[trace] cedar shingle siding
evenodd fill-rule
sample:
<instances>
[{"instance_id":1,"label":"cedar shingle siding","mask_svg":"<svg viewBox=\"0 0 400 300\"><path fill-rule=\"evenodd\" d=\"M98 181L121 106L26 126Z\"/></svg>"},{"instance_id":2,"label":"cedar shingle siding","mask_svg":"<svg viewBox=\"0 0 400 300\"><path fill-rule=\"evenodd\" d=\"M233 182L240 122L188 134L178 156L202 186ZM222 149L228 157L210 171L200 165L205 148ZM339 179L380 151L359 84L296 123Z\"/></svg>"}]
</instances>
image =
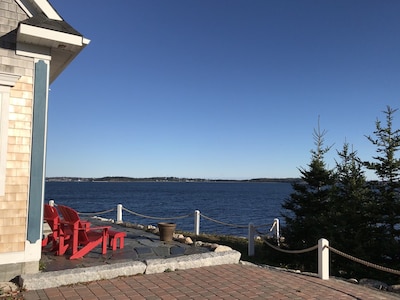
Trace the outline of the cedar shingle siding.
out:
<instances>
[{"instance_id":1,"label":"cedar shingle siding","mask_svg":"<svg viewBox=\"0 0 400 300\"><path fill-rule=\"evenodd\" d=\"M10 88L9 101L8 128L0 129L6 131L6 139L1 141L1 143L7 143L7 153L0 153L6 156L5 183L4 194L0 196L0 253L9 252L24 251L25 245L27 206L30 165L30 154L32 119L33 85L33 58L19 56L15 54L16 38L16 29L19 22L27 19L27 16L22 10L13 0L2 0L0 7L0 28L1 32L0 45L0 72L9 73L21 76L14 86Z\"/></svg>"}]
</instances>

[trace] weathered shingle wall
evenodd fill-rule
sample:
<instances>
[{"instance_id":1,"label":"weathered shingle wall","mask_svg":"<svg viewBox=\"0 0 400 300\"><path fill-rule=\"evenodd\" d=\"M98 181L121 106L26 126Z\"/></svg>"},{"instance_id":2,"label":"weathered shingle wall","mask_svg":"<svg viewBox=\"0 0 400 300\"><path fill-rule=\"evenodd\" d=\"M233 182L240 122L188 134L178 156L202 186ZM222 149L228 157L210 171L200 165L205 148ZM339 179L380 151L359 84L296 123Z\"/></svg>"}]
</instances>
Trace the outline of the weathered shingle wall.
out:
<instances>
[{"instance_id":1,"label":"weathered shingle wall","mask_svg":"<svg viewBox=\"0 0 400 300\"><path fill-rule=\"evenodd\" d=\"M15 252L24 251L26 236L26 225L29 184L31 140L32 132L33 76L34 63L32 58L18 56L15 54L16 34L17 23L28 18L14 0L1 0L0 5L0 72L13 74L21 76L14 87L11 88L9 100L9 122L7 142L7 154L0 153L0 155L7 155L6 169L5 194L0 197L0 253Z\"/></svg>"},{"instance_id":2,"label":"weathered shingle wall","mask_svg":"<svg viewBox=\"0 0 400 300\"><path fill-rule=\"evenodd\" d=\"M27 19L27 15L23 11L16 3L14 0L2 0L0 3L0 48L9 49L15 49L15 41L16 29L20 21ZM1 64L1 71L6 72L13 73L13 66Z\"/></svg>"}]
</instances>

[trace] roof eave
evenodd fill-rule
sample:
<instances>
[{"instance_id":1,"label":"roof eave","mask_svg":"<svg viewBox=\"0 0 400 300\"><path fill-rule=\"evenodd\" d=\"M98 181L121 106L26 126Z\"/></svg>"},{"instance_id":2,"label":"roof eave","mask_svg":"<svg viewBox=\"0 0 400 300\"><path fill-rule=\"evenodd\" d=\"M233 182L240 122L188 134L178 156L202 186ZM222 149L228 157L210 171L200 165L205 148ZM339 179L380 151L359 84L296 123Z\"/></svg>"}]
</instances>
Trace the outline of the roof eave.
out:
<instances>
[{"instance_id":1,"label":"roof eave","mask_svg":"<svg viewBox=\"0 0 400 300\"><path fill-rule=\"evenodd\" d=\"M17 33L17 55L36 56L31 53L35 53L39 55L39 57L47 57L50 61L50 82L54 81L57 77L69 64L90 42L90 40L81 36L72 34L26 24L20 22Z\"/></svg>"}]
</instances>

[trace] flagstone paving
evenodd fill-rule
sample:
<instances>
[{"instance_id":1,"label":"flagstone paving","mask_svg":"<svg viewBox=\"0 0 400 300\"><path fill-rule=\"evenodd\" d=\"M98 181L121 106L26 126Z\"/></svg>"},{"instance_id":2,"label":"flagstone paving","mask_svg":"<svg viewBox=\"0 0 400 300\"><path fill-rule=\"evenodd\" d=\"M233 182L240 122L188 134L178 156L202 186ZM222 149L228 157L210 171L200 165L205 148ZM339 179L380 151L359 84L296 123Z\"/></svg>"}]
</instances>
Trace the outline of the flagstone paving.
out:
<instances>
[{"instance_id":1,"label":"flagstone paving","mask_svg":"<svg viewBox=\"0 0 400 300\"><path fill-rule=\"evenodd\" d=\"M106 264L119 263L123 261L142 260L153 258L167 258L192 254L199 253L209 252L210 250L204 247L196 247L192 245L187 245L178 241L166 242L160 241L159 235L139 229L126 227L111 223L106 225L112 226L112 230L125 231L127 235L124 248L113 251L109 249L105 255L101 255L101 247L97 247L82 258L77 260L69 260L68 255L62 256L55 256L54 253L47 251L50 246L42 252L42 263L44 272L48 272L76 268L96 266L102 264ZM104 222L93 220L89 221L95 226L104 225Z\"/></svg>"}]
</instances>

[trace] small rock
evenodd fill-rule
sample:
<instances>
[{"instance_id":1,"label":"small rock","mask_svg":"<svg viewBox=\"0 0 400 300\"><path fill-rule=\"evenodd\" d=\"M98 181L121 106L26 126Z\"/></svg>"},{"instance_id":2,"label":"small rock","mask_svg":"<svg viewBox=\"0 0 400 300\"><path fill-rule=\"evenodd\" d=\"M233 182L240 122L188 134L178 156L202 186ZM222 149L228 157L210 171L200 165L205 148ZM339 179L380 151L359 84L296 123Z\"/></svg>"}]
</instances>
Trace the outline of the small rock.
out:
<instances>
[{"instance_id":1,"label":"small rock","mask_svg":"<svg viewBox=\"0 0 400 300\"><path fill-rule=\"evenodd\" d=\"M231 247L222 245L217 246L214 250L214 252L222 252L231 251L232 249Z\"/></svg>"},{"instance_id":2,"label":"small rock","mask_svg":"<svg viewBox=\"0 0 400 300\"><path fill-rule=\"evenodd\" d=\"M388 289L388 285L385 283L377 280L369 279L360 279L359 284L362 285L367 286L381 290L386 290Z\"/></svg>"},{"instance_id":3,"label":"small rock","mask_svg":"<svg viewBox=\"0 0 400 300\"><path fill-rule=\"evenodd\" d=\"M4 294L12 293L18 291L18 286L15 284L11 282L0 282L0 291Z\"/></svg>"},{"instance_id":4,"label":"small rock","mask_svg":"<svg viewBox=\"0 0 400 300\"><path fill-rule=\"evenodd\" d=\"M358 280L354 278L351 278L347 280L347 282L355 284L358 284Z\"/></svg>"},{"instance_id":5,"label":"small rock","mask_svg":"<svg viewBox=\"0 0 400 300\"><path fill-rule=\"evenodd\" d=\"M195 244L196 247L200 247L205 246L205 245L206 244L201 241L196 241Z\"/></svg>"},{"instance_id":6,"label":"small rock","mask_svg":"<svg viewBox=\"0 0 400 300\"><path fill-rule=\"evenodd\" d=\"M219 245L215 243L213 243L208 246L211 250L215 250Z\"/></svg>"},{"instance_id":7,"label":"small rock","mask_svg":"<svg viewBox=\"0 0 400 300\"><path fill-rule=\"evenodd\" d=\"M393 285L389 286L389 291L397 293L400 293L400 286L398 283L397 285Z\"/></svg>"},{"instance_id":8,"label":"small rock","mask_svg":"<svg viewBox=\"0 0 400 300\"><path fill-rule=\"evenodd\" d=\"M113 219L109 219L97 216L93 216L92 219L98 220L103 222L107 222L114 223L114 220Z\"/></svg>"},{"instance_id":9,"label":"small rock","mask_svg":"<svg viewBox=\"0 0 400 300\"><path fill-rule=\"evenodd\" d=\"M151 225L147 225L147 230L155 230L158 228L155 226Z\"/></svg>"},{"instance_id":10,"label":"small rock","mask_svg":"<svg viewBox=\"0 0 400 300\"><path fill-rule=\"evenodd\" d=\"M184 243L188 245L192 245L193 244L193 240L189 237L186 237Z\"/></svg>"}]
</instances>

